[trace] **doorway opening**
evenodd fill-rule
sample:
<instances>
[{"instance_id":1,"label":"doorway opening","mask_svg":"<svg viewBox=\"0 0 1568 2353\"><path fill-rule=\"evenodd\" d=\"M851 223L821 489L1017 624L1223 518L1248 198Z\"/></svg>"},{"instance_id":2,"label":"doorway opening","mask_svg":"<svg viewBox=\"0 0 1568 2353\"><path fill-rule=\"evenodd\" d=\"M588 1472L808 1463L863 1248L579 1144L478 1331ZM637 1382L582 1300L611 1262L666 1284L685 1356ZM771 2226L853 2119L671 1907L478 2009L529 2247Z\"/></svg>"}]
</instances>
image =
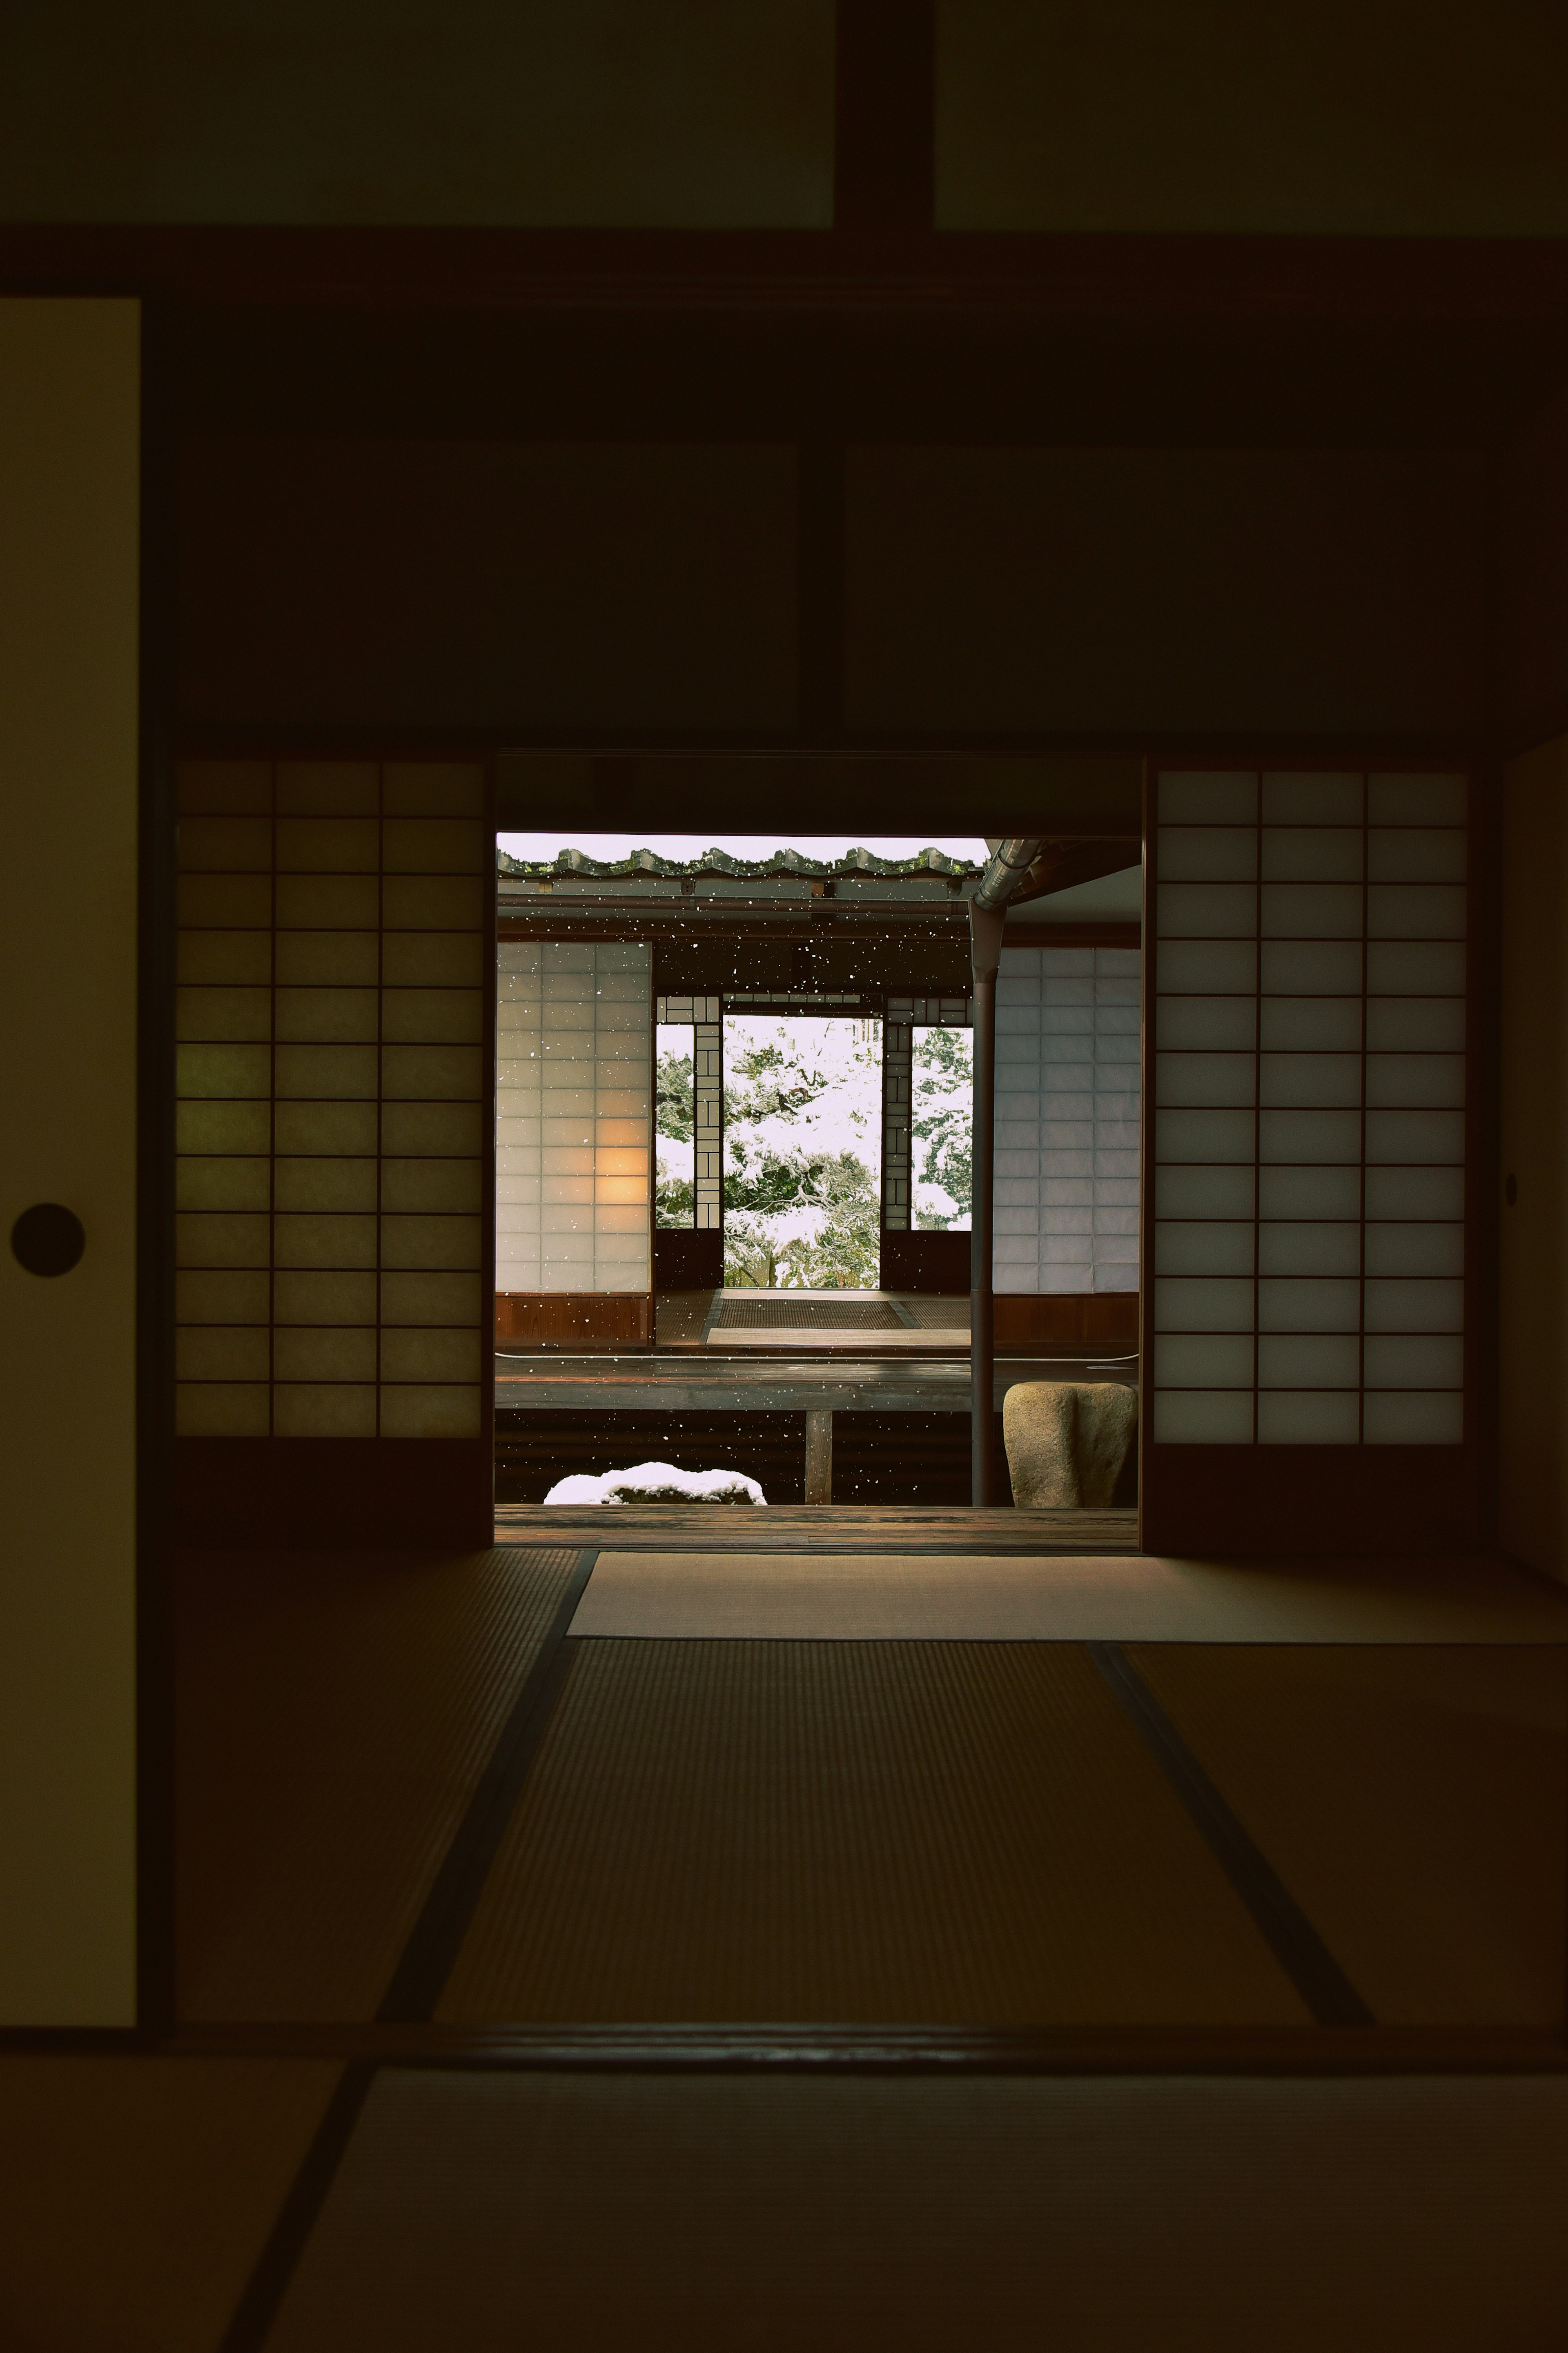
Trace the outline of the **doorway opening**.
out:
<instances>
[{"instance_id":1,"label":"doorway opening","mask_svg":"<svg viewBox=\"0 0 1568 2353\"><path fill-rule=\"evenodd\" d=\"M565 1479L603 1478L654 1459L684 1474L735 1470L773 1503L968 1504L971 1485L970 1302L974 1071L968 901L990 855L984 839L577 837L501 835L499 860L497 1345L498 1496L538 1505ZM1009 962L999 1115L1033 1123L1026 1151L1010 1133L998 1165L998 1421L1009 1382L1042 1372L1136 1375L1136 1176L1121 1221L1131 1240L1131 1270L1096 1261L1096 1163L1093 1133L1098 1031L1123 1089L1137 1074L1136 951L1115 1020L1097 1019L1097 935L1062 949L1047 976L1040 941L1024 925ZM1077 1060L1074 1134L1041 1089L1063 1059Z\"/></svg>"}]
</instances>

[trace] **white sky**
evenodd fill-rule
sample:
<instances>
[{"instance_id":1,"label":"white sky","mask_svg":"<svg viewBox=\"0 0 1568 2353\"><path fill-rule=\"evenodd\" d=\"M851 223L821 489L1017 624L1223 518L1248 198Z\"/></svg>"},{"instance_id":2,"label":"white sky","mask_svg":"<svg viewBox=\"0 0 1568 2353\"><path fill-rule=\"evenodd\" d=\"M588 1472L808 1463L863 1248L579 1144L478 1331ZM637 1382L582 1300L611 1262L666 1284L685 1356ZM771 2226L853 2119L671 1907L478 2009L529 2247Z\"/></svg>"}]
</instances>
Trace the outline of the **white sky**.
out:
<instances>
[{"instance_id":1,"label":"white sky","mask_svg":"<svg viewBox=\"0 0 1568 2353\"><path fill-rule=\"evenodd\" d=\"M939 837L818 837L804 835L686 835L573 833L569 839L560 831L550 833L500 833L500 849L531 864L554 860L563 848L574 848L603 862L620 860L643 848L675 862L686 862L715 848L745 861L764 861L781 849L790 849L816 861L828 864L858 847L884 859L907 859L930 847L984 866L988 854L984 839Z\"/></svg>"}]
</instances>

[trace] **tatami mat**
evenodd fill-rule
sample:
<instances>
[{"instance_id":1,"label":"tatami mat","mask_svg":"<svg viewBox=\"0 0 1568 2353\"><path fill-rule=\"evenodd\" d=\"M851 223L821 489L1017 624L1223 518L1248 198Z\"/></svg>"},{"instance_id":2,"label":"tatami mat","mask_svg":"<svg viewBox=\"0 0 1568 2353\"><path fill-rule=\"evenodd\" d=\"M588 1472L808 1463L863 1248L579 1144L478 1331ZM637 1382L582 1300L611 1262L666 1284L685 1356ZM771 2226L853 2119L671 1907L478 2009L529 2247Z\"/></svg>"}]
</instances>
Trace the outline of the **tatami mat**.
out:
<instances>
[{"instance_id":1,"label":"tatami mat","mask_svg":"<svg viewBox=\"0 0 1568 2353\"><path fill-rule=\"evenodd\" d=\"M942 2022L1306 2022L1306 2011L1192 1823L1083 1651L1052 1645L646 1642L583 1642L490 1875L438 2014L448 2021L851 2021Z\"/></svg>"},{"instance_id":2,"label":"tatami mat","mask_svg":"<svg viewBox=\"0 0 1568 2353\"><path fill-rule=\"evenodd\" d=\"M1562 2226L1562 2183L1568 2175L1568 2082L1562 2078L843 2080L408 2073L381 2076L269 2341L268 2353L584 2353L631 2347L651 2353L950 2353L1041 2347L1054 2353L1464 2353L1558 2346L1568 2333L1568 2234Z\"/></svg>"},{"instance_id":3,"label":"tatami mat","mask_svg":"<svg viewBox=\"0 0 1568 2353\"><path fill-rule=\"evenodd\" d=\"M363 2020L373 2015L503 1720L569 1580L577 1554L510 1549L452 1556L230 1554L192 1556L182 1564L178 1701L180 2008L187 2020Z\"/></svg>"},{"instance_id":4,"label":"tatami mat","mask_svg":"<svg viewBox=\"0 0 1568 2353\"><path fill-rule=\"evenodd\" d=\"M1495 1561L1471 1558L1251 1564L1157 1557L790 1554L750 1555L738 1544L722 1552L602 1550L571 1629L574 1635L649 1639L1269 1642L1568 1643L1568 1598Z\"/></svg>"},{"instance_id":5,"label":"tatami mat","mask_svg":"<svg viewBox=\"0 0 1568 2353\"><path fill-rule=\"evenodd\" d=\"M340 2071L325 2062L12 2054L0 2057L0 2340L9 2353L214 2353L327 2103Z\"/></svg>"},{"instance_id":6,"label":"tatami mat","mask_svg":"<svg viewBox=\"0 0 1568 2353\"><path fill-rule=\"evenodd\" d=\"M1568 1654L1547 1648L1254 1648L1247 1651L1147 1646L1131 1653L1142 1674L1382 2022L1557 2025L1564 2017L1564 1908L1568 1889Z\"/></svg>"}]
</instances>

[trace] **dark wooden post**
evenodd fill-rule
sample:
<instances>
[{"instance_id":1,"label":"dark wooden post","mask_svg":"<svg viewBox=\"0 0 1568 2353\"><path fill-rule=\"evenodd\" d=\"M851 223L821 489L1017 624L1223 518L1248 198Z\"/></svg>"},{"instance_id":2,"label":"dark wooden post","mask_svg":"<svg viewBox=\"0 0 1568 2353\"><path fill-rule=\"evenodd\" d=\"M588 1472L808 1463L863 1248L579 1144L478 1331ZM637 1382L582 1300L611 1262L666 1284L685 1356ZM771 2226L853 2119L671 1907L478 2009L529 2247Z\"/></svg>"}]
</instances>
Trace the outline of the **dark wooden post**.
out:
<instances>
[{"instance_id":1,"label":"dark wooden post","mask_svg":"<svg viewBox=\"0 0 1568 2353\"><path fill-rule=\"evenodd\" d=\"M832 1410L808 1410L805 1417L805 1502L809 1504L830 1504L832 1501L833 1416Z\"/></svg>"},{"instance_id":2,"label":"dark wooden post","mask_svg":"<svg viewBox=\"0 0 1568 2353\"><path fill-rule=\"evenodd\" d=\"M984 909L970 902L973 987L974 993L971 1311L972 1394L972 1502L979 1507L994 1501L994 1332L993 1263L996 983L1005 922L1005 908Z\"/></svg>"}]
</instances>

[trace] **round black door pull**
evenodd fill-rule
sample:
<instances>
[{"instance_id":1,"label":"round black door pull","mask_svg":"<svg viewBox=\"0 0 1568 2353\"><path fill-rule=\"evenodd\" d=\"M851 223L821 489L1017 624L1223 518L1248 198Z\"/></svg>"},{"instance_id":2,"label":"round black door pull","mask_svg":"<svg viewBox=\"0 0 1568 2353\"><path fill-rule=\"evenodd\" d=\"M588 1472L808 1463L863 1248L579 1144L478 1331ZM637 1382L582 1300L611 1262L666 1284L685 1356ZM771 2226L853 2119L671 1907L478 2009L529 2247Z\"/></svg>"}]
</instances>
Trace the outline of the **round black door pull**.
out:
<instances>
[{"instance_id":1,"label":"round black door pull","mask_svg":"<svg viewBox=\"0 0 1568 2353\"><path fill-rule=\"evenodd\" d=\"M13 1255L26 1271L41 1277L55 1277L71 1271L82 1257L86 1242L85 1229L76 1213L58 1204L47 1202L36 1204L22 1213L12 1228L10 1240Z\"/></svg>"}]
</instances>

